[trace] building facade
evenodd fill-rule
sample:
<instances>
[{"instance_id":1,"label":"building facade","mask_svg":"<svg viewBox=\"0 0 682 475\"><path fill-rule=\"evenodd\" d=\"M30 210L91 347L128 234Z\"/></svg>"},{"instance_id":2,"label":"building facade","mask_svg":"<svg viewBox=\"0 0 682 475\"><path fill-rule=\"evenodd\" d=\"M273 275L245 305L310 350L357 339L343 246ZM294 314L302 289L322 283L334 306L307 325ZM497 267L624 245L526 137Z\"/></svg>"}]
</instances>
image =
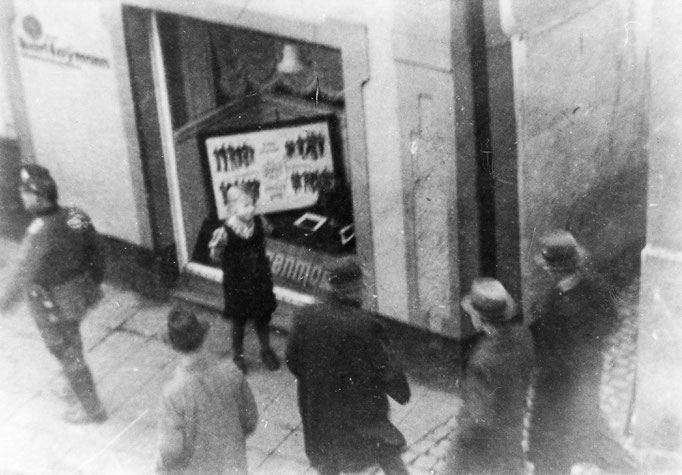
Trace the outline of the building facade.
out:
<instances>
[{"instance_id":1,"label":"building facade","mask_svg":"<svg viewBox=\"0 0 682 475\"><path fill-rule=\"evenodd\" d=\"M476 182L458 176L458 154L474 147L471 127L465 122L462 141L458 144L452 46L453 10L449 1L432 1L426 9L416 2L268 2L206 1L191 3L176 0L76 2L74 0L2 2L4 74L21 161L34 161L49 167L60 185L62 202L85 205L103 234L161 254L174 254L183 281L191 286L192 279L220 280L219 271L202 256L207 230L220 213L221 188L238 181L257 183L267 218L282 230L283 237L267 241L280 297L303 300L319 291L326 262L347 255L356 255L366 271L365 306L397 320L454 338L463 335L457 306L464 259L472 277L477 270L477 242L461 245L463 231L477 223L461 222L457 195L470 196L474 187L455 184ZM298 153L290 160L264 160L268 144L306 138L318 133L329 145L314 161ZM315 200L331 178L342 190L332 202L342 217L328 216ZM255 165L244 157L242 171L229 150L257 144ZM278 195L273 176L285 171L279 186L285 196ZM327 219L318 230L319 216ZM302 216L311 212L316 222Z\"/></svg>"},{"instance_id":2,"label":"building facade","mask_svg":"<svg viewBox=\"0 0 682 475\"><path fill-rule=\"evenodd\" d=\"M267 243L279 297L304 302L319 293L327 262L340 257L356 255L366 269L365 307L407 324L459 340L470 335L470 323L461 319L458 300L476 275L496 275L522 304L527 317L544 280L533 262L539 234L556 227L567 228L591 251L593 265L601 268L643 248L642 309L635 430L640 446L654 449L647 463L654 471L679 471L682 439L679 384L673 376L680 365L679 298L670 283L679 281L679 108L673 104L680 93L676 80L681 12L676 2L645 0L386 0L380 1L242 0L1 0L0 5L0 176L1 224L25 222L12 179L22 161L49 166L59 184L63 202L85 205L100 230L111 238L161 256L172 256L181 288L215 289L221 274L205 257L206 233L220 216L225 186L242 180L259 186L265 214L283 233ZM317 200L332 180L342 190ZM253 165L268 154L268 164Z\"/></svg>"},{"instance_id":3,"label":"building facade","mask_svg":"<svg viewBox=\"0 0 682 475\"><path fill-rule=\"evenodd\" d=\"M334 1L140 0L5 0L0 4L1 38L6 94L3 100L11 105L16 160L48 165L60 185L63 202L86 205L99 229L112 238L166 257L181 272L178 289L202 289L219 296L219 287L199 284L219 281L221 272L205 258L206 237L223 211L226 186L243 181L259 189L261 209L283 236L267 240L279 298L305 301L322 291L326 263L352 254L360 260L366 273L365 307L407 324L459 340L470 335L470 322L460 319L458 300L475 276L496 275L527 310L542 282L531 258L537 252L535 236L553 227L569 227L603 264L644 239L646 109L644 88L646 39L633 23L624 42L622 25L637 19L639 1L549 2L535 15L535 6L520 0L436 0Z\"/></svg>"}]
</instances>

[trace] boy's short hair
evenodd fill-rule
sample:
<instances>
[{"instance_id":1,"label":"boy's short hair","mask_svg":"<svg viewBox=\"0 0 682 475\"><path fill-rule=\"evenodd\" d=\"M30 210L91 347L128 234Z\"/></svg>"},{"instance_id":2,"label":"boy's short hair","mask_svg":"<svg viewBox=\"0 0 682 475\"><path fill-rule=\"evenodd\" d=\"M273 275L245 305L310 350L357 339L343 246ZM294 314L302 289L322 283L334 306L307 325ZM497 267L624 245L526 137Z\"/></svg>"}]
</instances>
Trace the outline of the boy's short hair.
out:
<instances>
[{"instance_id":1,"label":"boy's short hair","mask_svg":"<svg viewBox=\"0 0 682 475\"><path fill-rule=\"evenodd\" d=\"M167 339L173 349L182 353L190 353L200 348L205 338L209 325L205 322L200 322L194 313L181 307L174 307L168 315L167 324Z\"/></svg>"}]
</instances>

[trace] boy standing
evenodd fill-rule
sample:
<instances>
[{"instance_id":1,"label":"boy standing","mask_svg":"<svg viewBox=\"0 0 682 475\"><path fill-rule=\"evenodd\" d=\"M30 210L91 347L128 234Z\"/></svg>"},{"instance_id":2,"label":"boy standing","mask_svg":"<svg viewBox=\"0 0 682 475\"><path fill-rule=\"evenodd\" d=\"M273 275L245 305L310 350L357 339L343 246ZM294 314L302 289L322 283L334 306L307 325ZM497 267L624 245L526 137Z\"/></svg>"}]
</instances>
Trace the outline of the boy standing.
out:
<instances>
[{"instance_id":1,"label":"boy standing","mask_svg":"<svg viewBox=\"0 0 682 475\"><path fill-rule=\"evenodd\" d=\"M258 416L255 400L244 375L228 360L219 360L202 347L209 325L200 323L193 313L176 308L168 315L168 339L172 348L183 355L173 380L164 388L159 426L158 451L155 470L159 473L194 474L247 474L246 439L256 428Z\"/></svg>"},{"instance_id":2,"label":"boy standing","mask_svg":"<svg viewBox=\"0 0 682 475\"><path fill-rule=\"evenodd\" d=\"M221 262L223 272L224 318L232 320L232 342L235 364L246 373L243 344L246 322L253 321L260 344L262 361L269 370L277 370L281 364L270 344L269 325L277 304L274 294L270 263L265 252L265 221L255 214L256 200L253 191L238 185L231 185L226 193L230 215L223 226L215 230L209 245L211 259Z\"/></svg>"}]
</instances>

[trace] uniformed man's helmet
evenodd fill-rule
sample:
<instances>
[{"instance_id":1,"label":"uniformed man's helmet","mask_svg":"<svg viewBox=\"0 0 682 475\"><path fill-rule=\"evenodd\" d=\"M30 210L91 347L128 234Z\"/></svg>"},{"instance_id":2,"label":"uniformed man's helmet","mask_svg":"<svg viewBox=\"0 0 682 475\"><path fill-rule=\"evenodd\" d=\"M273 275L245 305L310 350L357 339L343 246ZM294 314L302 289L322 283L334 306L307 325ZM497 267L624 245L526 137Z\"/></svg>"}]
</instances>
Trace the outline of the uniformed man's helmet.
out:
<instances>
[{"instance_id":1,"label":"uniformed man's helmet","mask_svg":"<svg viewBox=\"0 0 682 475\"><path fill-rule=\"evenodd\" d=\"M48 169L36 164L22 165L20 173L21 182L20 191L29 192L45 198L52 202L57 202L58 198L57 186Z\"/></svg>"}]
</instances>

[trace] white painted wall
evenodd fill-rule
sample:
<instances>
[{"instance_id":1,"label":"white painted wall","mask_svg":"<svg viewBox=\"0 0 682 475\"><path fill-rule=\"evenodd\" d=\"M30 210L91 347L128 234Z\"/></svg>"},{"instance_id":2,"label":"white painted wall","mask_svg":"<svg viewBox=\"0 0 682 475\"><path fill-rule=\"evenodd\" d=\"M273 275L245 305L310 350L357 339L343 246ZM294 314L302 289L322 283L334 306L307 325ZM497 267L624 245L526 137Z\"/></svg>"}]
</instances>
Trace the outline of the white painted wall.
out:
<instances>
[{"instance_id":1,"label":"white painted wall","mask_svg":"<svg viewBox=\"0 0 682 475\"><path fill-rule=\"evenodd\" d=\"M109 25L105 24L100 3L90 1L58 0L34 0L30 2L15 1L14 41L25 98L26 111L33 144L33 153L37 162L49 168L58 183L62 203L82 206L90 214L101 232L141 245L146 245L145 230L148 226L147 218L139 214L135 194L142 192L133 186L130 169L140 167L139 157L130 155L128 145L130 137L124 132L122 103L120 99ZM100 57L109 63L106 67L75 60L61 59L45 50L29 50L21 47L20 38L35 45L52 44L64 51L77 52ZM30 15L36 18L40 27L32 40L23 23L25 18Z\"/></svg>"}]
</instances>

